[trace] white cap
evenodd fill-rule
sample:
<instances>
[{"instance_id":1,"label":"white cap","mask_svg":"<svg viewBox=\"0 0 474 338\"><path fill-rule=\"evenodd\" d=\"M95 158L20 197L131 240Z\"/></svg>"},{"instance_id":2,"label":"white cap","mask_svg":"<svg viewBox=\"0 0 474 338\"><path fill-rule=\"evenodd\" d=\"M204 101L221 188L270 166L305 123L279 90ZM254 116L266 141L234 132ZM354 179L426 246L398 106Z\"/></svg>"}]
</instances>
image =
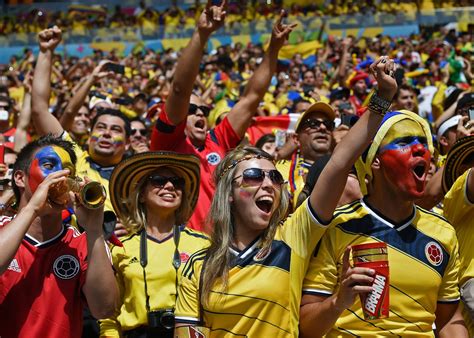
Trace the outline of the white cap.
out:
<instances>
[{"instance_id":1,"label":"white cap","mask_svg":"<svg viewBox=\"0 0 474 338\"><path fill-rule=\"evenodd\" d=\"M437 132L437 136L438 140L441 136L443 136L446 131L451 128L458 125L459 121L462 117L461 115L455 115L442 123L439 127Z\"/></svg>"}]
</instances>

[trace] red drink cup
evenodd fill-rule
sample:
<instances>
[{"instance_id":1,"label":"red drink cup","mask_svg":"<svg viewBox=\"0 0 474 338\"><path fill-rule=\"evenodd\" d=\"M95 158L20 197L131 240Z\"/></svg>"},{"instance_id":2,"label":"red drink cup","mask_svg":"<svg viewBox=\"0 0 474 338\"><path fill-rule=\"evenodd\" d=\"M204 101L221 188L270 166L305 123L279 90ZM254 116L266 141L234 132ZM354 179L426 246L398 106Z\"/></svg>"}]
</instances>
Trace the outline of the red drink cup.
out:
<instances>
[{"instance_id":1,"label":"red drink cup","mask_svg":"<svg viewBox=\"0 0 474 338\"><path fill-rule=\"evenodd\" d=\"M365 319L368 320L386 318L389 316L389 270L387 245L383 242L375 242L352 246L352 255L355 266L373 269L375 271L374 280L372 286L374 290L372 292L365 294L360 294L361 302Z\"/></svg>"}]
</instances>

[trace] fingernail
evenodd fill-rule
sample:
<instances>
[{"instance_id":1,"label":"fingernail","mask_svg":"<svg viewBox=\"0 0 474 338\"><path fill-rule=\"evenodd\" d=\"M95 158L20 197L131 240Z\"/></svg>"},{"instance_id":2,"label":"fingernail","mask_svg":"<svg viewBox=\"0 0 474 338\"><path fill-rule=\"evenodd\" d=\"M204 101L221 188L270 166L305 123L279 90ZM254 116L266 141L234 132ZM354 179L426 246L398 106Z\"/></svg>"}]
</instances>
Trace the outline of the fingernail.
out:
<instances>
[{"instance_id":1,"label":"fingernail","mask_svg":"<svg viewBox=\"0 0 474 338\"><path fill-rule=\"evenodd\" d=\"M369 273L372 275L375 274L375 270L371 269L369 269Z\"/></svg>"}]
</instances>

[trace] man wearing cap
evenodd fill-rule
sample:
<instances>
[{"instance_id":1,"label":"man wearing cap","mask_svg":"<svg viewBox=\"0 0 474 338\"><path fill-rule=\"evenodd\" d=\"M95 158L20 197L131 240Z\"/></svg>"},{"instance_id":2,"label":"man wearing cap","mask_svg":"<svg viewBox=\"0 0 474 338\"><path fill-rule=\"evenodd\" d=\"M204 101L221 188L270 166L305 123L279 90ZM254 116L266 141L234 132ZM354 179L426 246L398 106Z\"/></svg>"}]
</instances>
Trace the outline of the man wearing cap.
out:
<instances>
[{"instance_id":1,"label":"man wearing cap","mask_svg":"<svg viewBox=\"0 0 474 338\"><path fill-rule=\"evenodd\" d=\"M295 129L295 141L298 147L297 151L293 155L291 160L277 163L277 168L288 182L288 188L293 199L293 205L295 205L298 196L304 186L306 175L312 163L320 157L331 153L333 140L332 133L334 129L334 121L336 114L333 108L328 104L321 102L317 102L312 105L301 115L296 124Z\"/></svg>"},{"instance_id":2,"label":"man wearing cap","mask_svg":"<svg viewBox=\"0 0 474 338\"><path fill-rule=\"evenodd\" d=\"M88 143L88 151L84 151L78 146L74 147L78 160L76 166L76 174L80 177L87 177L91 180L100 182L108 193L108 182L114 166L120 162L129 145L129 138L131 130L129 120L117 110L107 109L93 118L91 124L91 136ZM38 134L45 135L50 133L71 141L73 140L53 115L49 113L48 108L50 93L50 82L53 51L61 40L61 30L57 27L41 31L38 36L39 40L40 50L33 80L32 101L32 118ZM106 201L105 210L113 210L109 197Z\"/></svg>"},{"instance_id":3,"label":"man wearing cap","mask_svg":"<svg viewBox=\"0 0 474 338\"><path fill-rule=\"evenodd\" d=\"M190 220L190 228L208 232L212 229L205 229L204 221L208 213L214 191L211 177L216 167L228 151L239 144L251 122L251 119L268 88L272 76L276 70L278 53L294 26L282 24L282 14L274 27L270 43L262 61L249 80L244 92L229 113L215 128L208 130L206 117L209 113L209 109L198 96L192 94L194 81L198 73L202 50L206 45L210 35L224 24L226 1L214 6L209 0L204 11L198 20L196 29L188 45L183 52L179 60L166 104L152 132L151 150L171 150L183 153L194 154L201 159L201 182L199 200L194 213Z\"/></svg>"}]
</instances>

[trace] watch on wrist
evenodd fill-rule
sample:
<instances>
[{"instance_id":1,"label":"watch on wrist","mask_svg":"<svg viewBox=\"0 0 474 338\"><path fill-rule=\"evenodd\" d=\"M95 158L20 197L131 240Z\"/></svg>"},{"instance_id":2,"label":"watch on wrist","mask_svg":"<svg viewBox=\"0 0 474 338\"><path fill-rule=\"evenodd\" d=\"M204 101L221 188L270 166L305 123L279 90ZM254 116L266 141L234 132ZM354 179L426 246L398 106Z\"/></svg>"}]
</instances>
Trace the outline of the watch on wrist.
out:
<instances>
[{"instance_id":1,"label":"watch on wrist","mask_svg":"<svg viewBox=\"0 0 474 338\"><path fill-rule=\"evenodd\" d=\"M379 96L377 91L375 91L371 97L368 106L369 110L370 110L375 113L380 115L383 116L386 114L389 109L391 105L391 101L385 99Z\"/></svg>"}]
</instances>

